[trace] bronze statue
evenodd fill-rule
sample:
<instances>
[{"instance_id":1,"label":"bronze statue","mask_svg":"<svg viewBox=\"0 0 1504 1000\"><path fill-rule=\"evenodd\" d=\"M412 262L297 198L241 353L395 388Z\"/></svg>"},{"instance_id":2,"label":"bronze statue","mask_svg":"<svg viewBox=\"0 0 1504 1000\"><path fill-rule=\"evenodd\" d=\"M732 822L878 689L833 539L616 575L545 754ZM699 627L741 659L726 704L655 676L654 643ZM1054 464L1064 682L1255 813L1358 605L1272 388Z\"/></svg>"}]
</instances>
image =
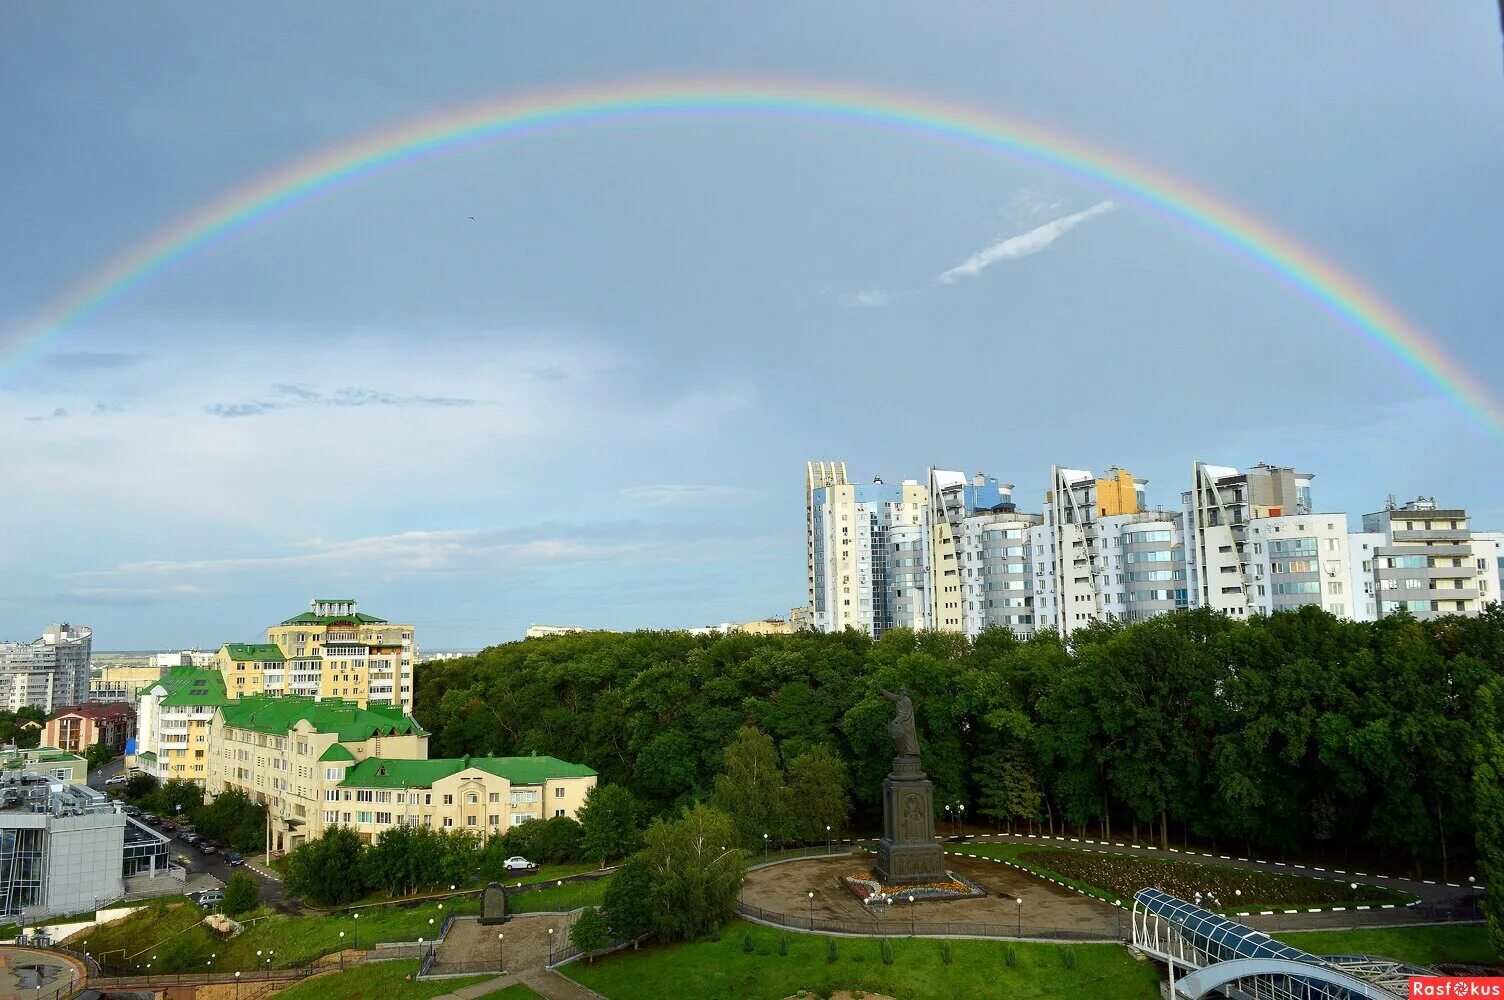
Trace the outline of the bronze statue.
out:
<instances>
[{"instance_id":1,"label":"bronze statue","mask_svg":"<svg viewBox=\"0 0 1504 1000\"><path fill-rule=\"evenodd\" d=\"M896 714L889 726L889 734L894 741L898 756L918 758L920 752L916 734L914 708L905 685L898 694L879 688L883 696L896 705Z\"/></svg>"}]
</instances>

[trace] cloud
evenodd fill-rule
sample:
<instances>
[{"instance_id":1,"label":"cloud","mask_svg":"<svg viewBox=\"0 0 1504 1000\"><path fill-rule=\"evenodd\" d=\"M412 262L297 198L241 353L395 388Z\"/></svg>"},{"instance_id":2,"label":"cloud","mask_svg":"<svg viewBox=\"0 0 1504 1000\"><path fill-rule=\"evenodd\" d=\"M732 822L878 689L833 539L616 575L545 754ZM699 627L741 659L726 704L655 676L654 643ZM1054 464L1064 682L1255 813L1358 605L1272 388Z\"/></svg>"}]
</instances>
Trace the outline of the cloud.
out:
<instances>
[{"instance_id":1,"label":"cloud","mask_svg":"<svg viewBox=\"0 0 1504 1000\"><path fill-rule=\"evenodd\" d=\"M541 366L524 369L522 373L525 380L531 382L549 382L564 381L569 377L567 371L562 367L554 365Z\"/></svg>"},{"instance_id":2,"label":"cloud","mask_svg":"<svg viewBox=\"0 0 1504 1000\"><path fill-rule=\"evenodd\" d=\"M129 367L149 359L149 355L140 353L78 350L74 351L55 352L47 356L46 360L49 365L74 371L83 370L105 370Z\"/></svg>"},{"instance_id":3,"label":"cloud","mask_svg":"<svg viewBox=\"0 0 1504 1000\"><path fill-rule=\"evenodd\" d=\"M218 593L217 590L192 584L169 584L156 586L89 587L79 588L51 597L52 602L64 604L74 604L78 603L125 607L159 605L189 597Z\"/></svg>"},{"instance_id":4,"label":"cloud","mask_svg":"<svg viewBox=\"0 0 1504 1000\"><path fill-rule=\"evenodd\" d=\"M1004 239L979 251L962 263L942 273L938 278L939 283L950 284L962 278L974 276L987 267L999 261L1017 259L1043 251L1070 230L1090 219L1114 210L1115 206L1112 201L1102 201L1082 211L1050 221L1022 234Z\"/></svg>"},{"instance_id":5,"label":"cloud","mask_svg":"<svg viewBox=\"0 0 1504 1000\"><path fill-rule=\"evenodd\" d=\"M461 407L473 405L475 400L466 398L427 396L401 396L369 388L347 387L326 393L301 385L275 384L270 392L278 399L243 402L205 404L205 412L224 418L255 416L277 411L308 407L424 406Z\"/></svg>"},{"instance_id":6,"label":"cloud","mask_svg":"<svg viewBox=\"0 0 1504 1000\"><path fill-rule=\"evenodd\" d=\"M745 504L760 495L756 491L734 487L698 484L662 484L624 488L619 491L621 496L628 500L652 506L675 507L707 507Z\"/></svg>"},{"instance_id":7,"label":"cloud","mask_svg":"<svg viewBox=\"0 0 1504 1000\"><path fill-rule=\"evenodd\" d=\"M897 298L897 294L891 290L879 288L867 288L854 293L844 295L838 300L842 306L862 308L878 308L888 305Z\"/></svg>"},{"instance_id":8,"label":"cloud","mask_svg":"<svg viewBox=\"0 0 1504 1000\"><path fill-rule=\"evenodd\" d=\"M286 546L294 551L276 555L131 562L108 569L71 574L83 579L148 579L218 576L309 569L323 574L346 573L398 575L492 571L498 566L549 566L602 562L630 564L742 561L760 558L758 545L747 546L745 539L713 536L711 527L676 524L655 525L632 521L563 526L550 524L464 529L420 530L342 540L315 539ZM100 587L123 592L131 588Z\"/></svg>"},{"instance_id":9,"label":"cloud","mask_svg":"<svg viewBox=\"0 0 1504 1000\"><path fill-rule=\"evenodd\" d=\"M57 407L49 413L42 415L28 416L26 420L33 423L50 420L61 419L66 419L69 415L69 409L62 407Z\"/></svg>"}]
</instances>

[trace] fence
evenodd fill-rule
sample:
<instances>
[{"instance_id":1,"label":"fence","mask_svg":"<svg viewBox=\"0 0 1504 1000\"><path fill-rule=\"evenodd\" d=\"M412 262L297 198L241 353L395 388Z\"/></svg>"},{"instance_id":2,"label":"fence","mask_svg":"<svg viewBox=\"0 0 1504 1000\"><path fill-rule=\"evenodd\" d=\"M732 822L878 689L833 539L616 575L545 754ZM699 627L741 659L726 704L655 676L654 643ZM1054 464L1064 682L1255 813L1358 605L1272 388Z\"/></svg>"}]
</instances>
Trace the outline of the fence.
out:
<instances>
[{"instance_id":1,"label":"fence","mask_svg":"<svg viewBox=\"0 0 1504 1000\"><path fill-rule=\"evenodd\" d=\"M1043 927L1020 922L919 921L897 913L889 915L874 908L874 919L860 921L828 919L814 916L804 916L768 910L739 900L736 909L742 915L761 922L796 930L862 936L904 937L955 937L1046 940L1085 942L1126 942L1126 925L1120 912L1118 933L1086 931L1053 927Z\"/></svg>"},{"instance_id":2,"label":"fence","mask_svg":"<svg viewBox=\"0 0 1504 1000\"><path fill-rule=\"evenodd\" d=\"M322 965L223 973L193 973L90 976L87 981L87 988L104 991L125 987L161 988L178 985L202 985L299 981L313 975L328 971L338 965Z\"/></svg>"}]
</instances>

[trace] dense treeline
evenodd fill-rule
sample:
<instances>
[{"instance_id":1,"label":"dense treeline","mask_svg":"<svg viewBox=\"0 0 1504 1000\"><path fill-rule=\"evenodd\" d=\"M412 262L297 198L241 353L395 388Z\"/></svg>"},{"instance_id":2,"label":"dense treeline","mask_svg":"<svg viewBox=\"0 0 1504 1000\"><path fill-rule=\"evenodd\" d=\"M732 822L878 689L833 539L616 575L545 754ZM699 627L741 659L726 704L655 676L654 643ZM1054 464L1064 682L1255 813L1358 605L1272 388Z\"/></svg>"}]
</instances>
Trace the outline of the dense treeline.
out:
<instances>
[{"instance_id":1,"label":"dense treeline","mask_svg":"<svg viewBox=\"0 0 1504 1000\"><path fill-rule=\"evenodd\" d=\"M1480 733L1499 731L1498 719L1479 720L1481 687L1504 676L1504 612L1496 605L1480 618L1444 618L1423 623L1401 614L1371 624L1341 621L1316 608L1241 621L1205 611L1181 612L1130 625L1098 624L1063 642L1052 632L1021 642L998 630L970 642L959 636L896 631L875 642L859 634L692 637L684 633L586 633L494 646L473 657L426 664L419 675L416 715L432 732L433 755L548 753L597 768L604 781L624 785L655 815L712 797L727 747L748 725L770 735L784 765L821 746L845 763L859 826L878 822L881 784L894 750L885 728L892 711L877 689L907 685L914 700L926 770L936 785L935 806L965 805L966 816L994 823L1177 841L1190 836L1272 853L1358 850L1441 871L1474 856L1475 805L1498 798L1479 793Z\"/></svg>"}]
</instances>

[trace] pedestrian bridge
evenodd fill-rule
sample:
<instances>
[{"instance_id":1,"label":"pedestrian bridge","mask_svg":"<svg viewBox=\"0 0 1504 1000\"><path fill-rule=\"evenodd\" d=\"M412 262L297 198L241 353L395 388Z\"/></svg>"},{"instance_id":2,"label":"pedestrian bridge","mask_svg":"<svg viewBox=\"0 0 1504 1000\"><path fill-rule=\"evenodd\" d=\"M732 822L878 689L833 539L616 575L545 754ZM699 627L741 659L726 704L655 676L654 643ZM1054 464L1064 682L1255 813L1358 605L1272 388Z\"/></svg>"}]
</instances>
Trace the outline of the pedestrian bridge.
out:
<instances>
[{"instance_id":1,"label":"pedestrian bridge","mask_svg":"<svg viewBox=\"0 0 1504 1000\"><path fill-rule=\"evenodd\" d=\"M1435 975L1431 970L1381 958L1361 955L1315 956L1273 939L1267 935L1156 889L1146 888L1136 894L1131 912L1132 944L1141 952L1165 964L1169 971L1169 997L1173 1000L1223 996L1238 1000L1404 1000L1410 976Z\"/></svg>"}]
</instances>

